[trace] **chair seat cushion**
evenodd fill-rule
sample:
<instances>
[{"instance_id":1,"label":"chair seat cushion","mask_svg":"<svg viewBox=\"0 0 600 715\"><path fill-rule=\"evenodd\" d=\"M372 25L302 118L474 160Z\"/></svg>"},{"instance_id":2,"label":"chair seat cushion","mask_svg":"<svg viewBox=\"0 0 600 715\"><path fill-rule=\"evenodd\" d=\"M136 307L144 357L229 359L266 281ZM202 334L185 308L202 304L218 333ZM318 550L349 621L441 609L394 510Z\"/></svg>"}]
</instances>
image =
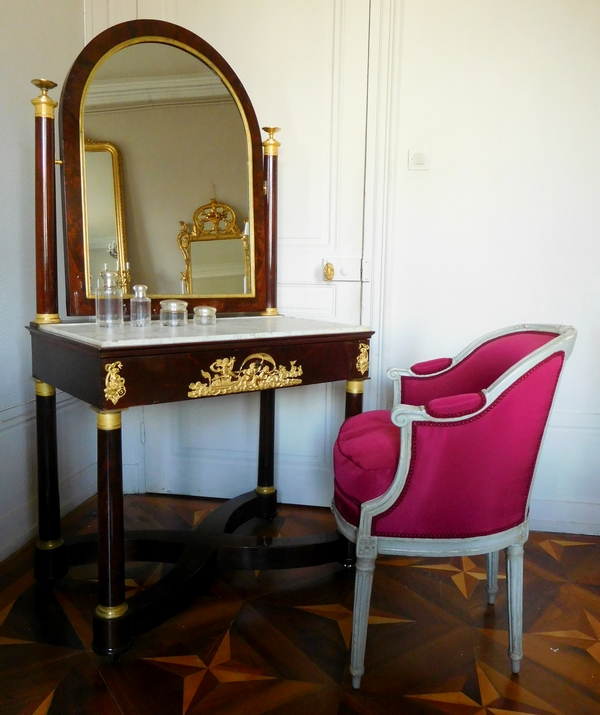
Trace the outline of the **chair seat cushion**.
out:
<instances>
[{"instance_id":1,"label":"chair seat cushion","mask_svg":"<svg viewBox=\"0 0 600 715\"><path fill-rule=\"evenodd\" d=\"M335 474L334 499L337 510L345 520L354 525L358 525L361 504L382 495L389 487L395 475L399 459L400 449L400 429L392 423L389 410L377 410L360 414L348 419L342 426L334 447L334 470Z\"/></svg>"}]
</instances>

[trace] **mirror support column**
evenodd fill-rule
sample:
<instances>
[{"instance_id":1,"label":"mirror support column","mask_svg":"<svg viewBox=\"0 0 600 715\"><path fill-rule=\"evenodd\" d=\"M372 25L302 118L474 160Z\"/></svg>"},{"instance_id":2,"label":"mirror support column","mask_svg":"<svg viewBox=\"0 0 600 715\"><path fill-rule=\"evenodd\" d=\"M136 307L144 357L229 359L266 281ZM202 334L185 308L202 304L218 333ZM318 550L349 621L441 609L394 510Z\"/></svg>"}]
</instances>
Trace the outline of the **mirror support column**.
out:
<instances>
[{"instance_id":1,"label":"mirror support column","mask_svg":"<svg viewBox=\"0 0 600 715\"><path fill-rule=\"evenodd\" d=\"M37 79L31 82L42 91L41 95L31 101L35 108L35 204L36 260L36 317L34 322L40 324L59 323L58 304L56 221L55 196L55 162L54 113L57 103L47 95L49 90L57 86L51 80Z\"/></svg>"},{"instance_id":2,"label":"mirror support column","mask_svg":"<svg viewBox=\"0 0 600 715\"><path fill-rule=\"evenodd\" d=\"M277 304L277 171L279 142L274 139L274 134L281 130L277 127L263 127L264 131L268 132L269 138L263 142L264 154L265 194L267 243L266 267L267 281L267 307L262 315L278 315Z\"/></svg>"},{"instance_id":3,"label":"mirror support column","mask_svg":"<svg viewBox=\"0 0 600 715\"><path fill-rule=\"evenodd\" d=\"M132 643L131 617L125 598L125 566L121 431L121 411L102 411L97 414L98 456L98 593L99 603L94 614L92 647L97 654L108 656L116 656L130 647Z\"/></svg>"}]
</instances>

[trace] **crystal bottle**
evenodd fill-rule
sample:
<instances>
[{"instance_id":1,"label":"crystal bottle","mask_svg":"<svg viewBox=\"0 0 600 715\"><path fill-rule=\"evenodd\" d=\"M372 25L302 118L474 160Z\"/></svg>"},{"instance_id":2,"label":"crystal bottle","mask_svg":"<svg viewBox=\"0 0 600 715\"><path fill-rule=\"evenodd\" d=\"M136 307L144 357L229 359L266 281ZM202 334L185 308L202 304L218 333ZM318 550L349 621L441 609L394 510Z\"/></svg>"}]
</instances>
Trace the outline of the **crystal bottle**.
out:
<instances>
[{"instance_id":1,"label":"crystal bottle","mask_svg":"<svg viewBox=\"0 0 600 715\"><path fill-rule=\"evenodd\" d=\"M123 326L124 322L123 317L123 292L118 283L118 273L111 271L102 271L100 285L97 289L96 294L96 322L99 327L118 327Z\"/></svg>"},{"instance_id":2,"label":"crystal bottle","mask_svg":"<svg viewBox=\"0 0 600 715\"><path fill-rule=\"evenodd\" d=\"M130 322L132 327L147 327L151 325L151 300L146 296L147 285L133 285L134 296L130 299Z\"/></svg>"}]
</instances>

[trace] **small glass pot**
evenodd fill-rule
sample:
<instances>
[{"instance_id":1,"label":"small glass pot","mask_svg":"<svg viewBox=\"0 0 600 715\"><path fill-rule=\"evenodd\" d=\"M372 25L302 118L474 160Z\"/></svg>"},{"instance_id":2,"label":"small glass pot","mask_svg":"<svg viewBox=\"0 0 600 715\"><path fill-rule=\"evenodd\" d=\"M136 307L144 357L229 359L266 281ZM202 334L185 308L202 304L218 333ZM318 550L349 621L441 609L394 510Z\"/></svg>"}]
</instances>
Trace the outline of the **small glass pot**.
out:
<instances>
[{"instance_id":1,"label":"small glass pot","mask_svg":"<svg viewBox=\"0 0 600 715\"><path fill-rule=\"evenodd\" d=\"M196 306L194 309L194 317L193 319L194 325L201 326L209 326L216 325L216 308L209 306Z\"/></svg>"},{"instance_id":2,"label":"small glass pot","mask_svg":"<svg viewBox=\"0 0 600 715\"><path fill-rule=\"evenodd\" d=\"M185 301L173 299L160 301L160 320L162 325L168 327L175 327L186 326L188 317L187 314L187 307L188 303Z\"/></svg>"}]
</instances>

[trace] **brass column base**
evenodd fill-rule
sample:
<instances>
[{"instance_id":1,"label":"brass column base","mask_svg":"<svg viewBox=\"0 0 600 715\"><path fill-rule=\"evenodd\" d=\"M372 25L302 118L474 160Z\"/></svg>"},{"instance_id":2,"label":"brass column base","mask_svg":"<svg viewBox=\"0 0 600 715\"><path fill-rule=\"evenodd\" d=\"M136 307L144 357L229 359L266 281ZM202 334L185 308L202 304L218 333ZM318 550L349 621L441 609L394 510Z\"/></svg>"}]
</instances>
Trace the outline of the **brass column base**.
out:
<instances>
[{"instance_id":1,"label":"brass column base","mask_svg":"<svg viewBox=\"0 0 600 715\"><path fill-rule=\"evenodd\" d=\"M256 501L257 507L257 517L270 520L274 519L277 514L277 492L275 486L263 487L258 486L255 490L257 497Z\"/></svg>"},{"instance_id":2,"label":"brass column base","mask_svg":"<svg viewBox=\"0 0 600 715\"><path fill-rule=\"evenodd\" d=\"M126 611L124 615L117 617L108 618L99 616L97 612L93 616L93 636L92 647L95 653L102 656L113 657L117 656L129 649L133 645L132 625L130 612Z\"/></svg>"},{"instance_id":3,"label":"brass column base","mask_svg":"<svg viewBox=\"0 0 600 715\"><path fill-rule=\"evenodd\" d=\"M69 570L67 558L67 550L64 541L61 539L54 542L39 542L36 546L34 554L34 576L36 580L41 582L50 581L55 581L65 576Z\"/></svg>"}]
</instances>

